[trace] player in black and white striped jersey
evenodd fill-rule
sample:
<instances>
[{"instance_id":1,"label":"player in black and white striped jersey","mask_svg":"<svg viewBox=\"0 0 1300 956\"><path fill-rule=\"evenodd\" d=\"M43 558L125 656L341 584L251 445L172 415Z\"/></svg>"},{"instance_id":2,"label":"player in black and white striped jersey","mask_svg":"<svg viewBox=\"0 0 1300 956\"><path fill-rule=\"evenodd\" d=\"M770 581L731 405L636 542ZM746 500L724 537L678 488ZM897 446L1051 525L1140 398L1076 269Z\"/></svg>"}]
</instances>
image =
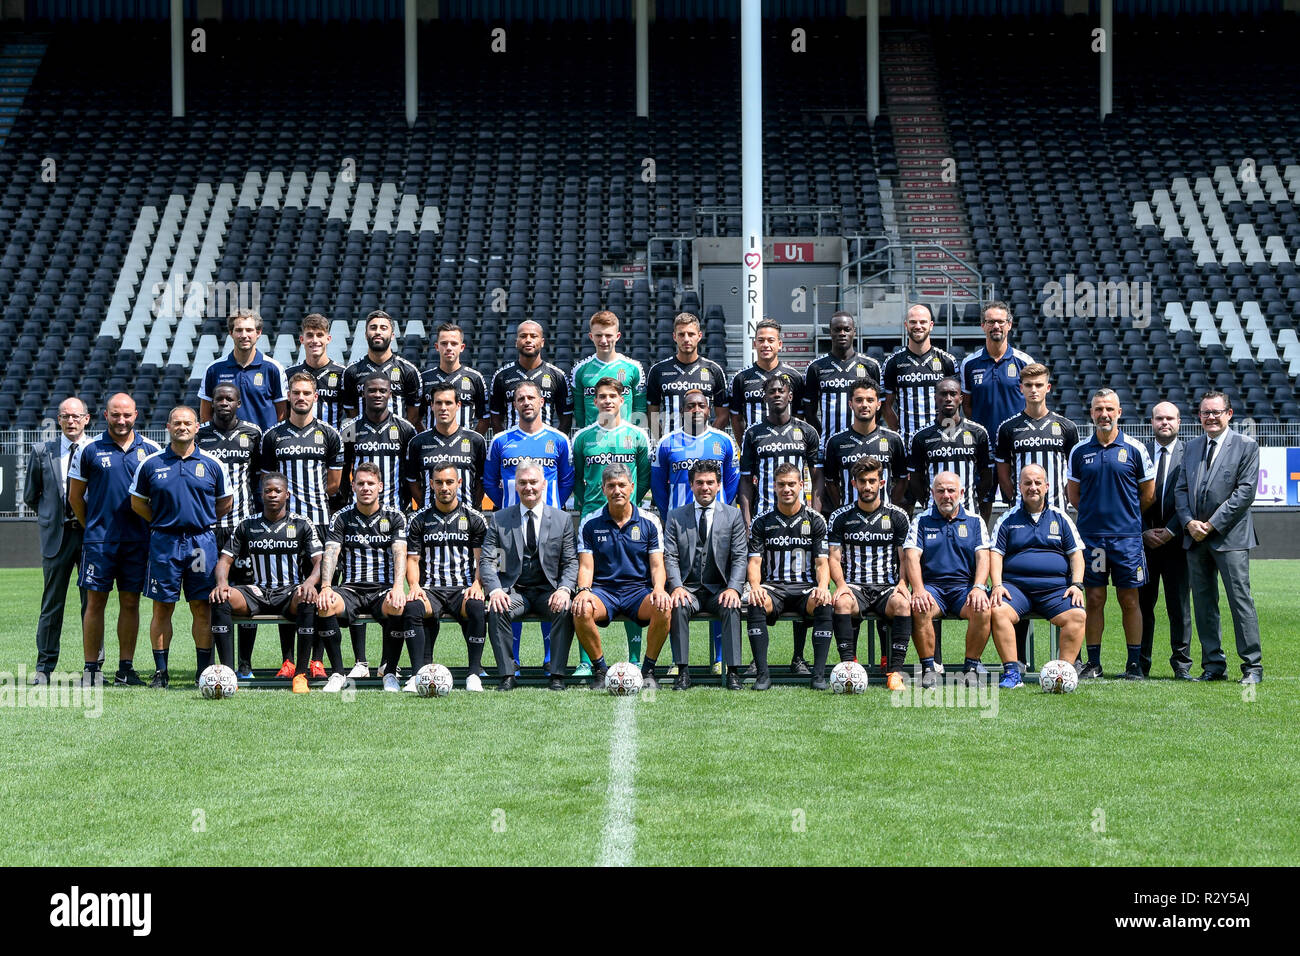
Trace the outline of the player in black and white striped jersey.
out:
<instances>
[{"instance_id":1,"label":"player in black and white striped jersey","mask_svg":"<svg viewBox=\"0 0 1300 956\"><path fill-rule=\"evenodd\" d=\"M300 372L310 373L315 378L317 385L316 417L337 429L343 421L342 398L345 367L329 358L327 348L332 339L327 318L319 313L311 313L303 318L299 339L305 351L305 360L286 369L287 379Z\"/></svg>"},{"instance_id":2,"label":"player in black and white striped jersey","mask_svg":"<svg viewBox=\"0 0 1300 956\"><path fill-rule=\"evenodd\" d=\"M443 382L426 391L434 424L431 428L416 435L408 445L403 477L408 496L415 502L417 508L424 506L433 468L441 463L450 462L457 467L461 501L472 508L481 503L484 495L483 480L488 444L481 433L462 425L460 393L451 382Z\"/></svg>"},{"instance_id":3,"label":"player in black and white striped jersey","mask_svg":"<svg viewBox=\"0 0 1300 956\"><path fill-rule=\"evenodd\" d=\"M823 463L823 506L825 510L852 503L855 497L852 469L856 463L868 457L876 457L881 463L880 485L883 500L901 504L905 499L907 484L907 461L906 448L897 432L878 425L879 385L863 379L851 388L852 425L830 437L826 442Z\"/></svg>"},{"instance_id":4,"label":"player in black and white striped jersey","mask_svg":"<svg viewBox=\"0 0 1300 956\"><path fill-rule=\"evenodd\" d=\"M959 476L962 492L962 505L969 513L979 514L980 503L992 486L993 477L991 452L988 433L980 424L963 417L960 382L954 377L946 377L939 382L935 389L937 400L937 421L914 434L909 453L908 466L911 479L910 497L912 501L924 501L926 496L925 490L941 472L951 472Z\"/></svg>"},{"instance_id":5,"label":"player in black and white striped jersey","mask_svg":"<svg viewBox=\"0 0 1300 956\"><path fill-rule=\"evenodd\" d=\"M316 612L323 548L313 522L287 511L288 483L283 474L266 474L261 480L261 512L242 519L223 548L214 573L216 585L211 593L212 608L211 617L213 639L223 662L229 665L234 657L231 632L233 615L275 614L296 620L297 646L296 663L286 658L282 669L294 677L294 692L306 692L306 668L317 625ZM342 685L342 663L336 626L333 642L326 644L339 689ZM251 572L247 582L231 584L230 575L236 562L248 558ZM239 671L252 677L250 663L241 634Z\"/></svg>"},{"instance_id":6,"label":"player in black and white striped jersey","mask_svg":"<svg viewBox=\"0 0 1300 956\"><path fill-rule=\"evenodd\" d=\"M438 634L428 625L444 615L455 617L460 623L468 648L467 691L482 691L480 672L486 634L486 606L479 574L481 551L487 530L487 522L483 514L461 502L459 470L450 461L433 467L430 478L433 502L411 517L407 538L406 577L409 601L423 603L425 626L425 663L431 662L433 642Z\"/></svg>"},{"instance_id":7,"label":"player in black and white striped jersey","mask_svg":"<svg viewBox=\"0 0 1300 956\"><path fill-rule=\"evenodd\" d=\"M382 505L402 511L406 503L403 498L405 484L402 478L407 449L416 432L413 424L391 412L390 403L392 388L386 375L371 372L362 383L362 414L344 421L341 431L344 453L343 475L346 487L350 487L351 476L357 465L369 461L379 468L384 490Z\"/></svg>"},{"instance_id":8,"label":"player in black and white striped jersey","mask_svg":"<svg viewBox=\"0 0 1300 956\"><path fill-rule=\"evenodd\" d=\"M516 335L517 360L498 369L493 375L489 390L489 409L493 431L498 434L518 426L518 413L514 400L516 386L525 381L533 382L542 400L541 414L543 422L567 435L572 425L574 399L567 374L557 366L542 359L545 337L541 325L532 319L519 323Z\"/></svg>"},{"instance_id":9,"label":"player in black and white striped jersey","mask_svg":"<svg viewBox=\"0 0 1300 956\"><path fill-rule=\"evenodd\" d=\"M459 426L486 435L491 423L487 400L487 386L484 376L479 372L460 363L465 348L464 331L454 323L443 323L436 331L436 348L439 355L439 365L421 373L424 392L422 399L425 429L434 429L436 422L431 400L437 389L449 385L458 397L457 418Z\"/></svg>"},{"instance_id":10,"label":"player in black and white striped jersey","mask_svg":"<svg viewBox=\"0 0 1300 956\"><path fill-rule=\"evenodd\" d=\"M833 629L841 661L858 659L853 621L872 614L889 622L889 671L901 670L911 638L912 627L910 594L901 576L901 549L907 535L910 520L902 509L883 500L882 461L873 455L856 461L852 467L856 502L838 509L831 517L828 532L830 572L836 587L833 618Z\"/></svg>"},{"instance_id":11,"label":"player in black and white striped jersey","mask_svg":"<svg viewBox=\"0 0 1300 956\"><path fill-rule=\"evenodd\" d=\"M349 365L345 371L342 398L344 417L357 416L361 405L363 381L375 372L388 376L392 388L390 406L394 414L404 418L418 428L420 421L420 404L422 400L422 382L420 373L415 365L392 350L395 331L394 319L383 310L374 310L366 316L365 332L368 349L367 354Z\"/></svg>"},{"instance_id":12,"label":"player in black and white striped jersey","mask_svg":"<svg viewBox=\"0 0 1300 956\"><path fill-rule=\"evenodd\" d=\"M889 356L884 365L882 375L885 403L882 414L886 424L901 435L908 448L917 432L933 423L937 412L936 387L940 379L957 374L956 362L952 355L934 346L931 341L933 318L928 306L919 304L910 307L905 317L906 345Z\"/></svg>"},{"instance_id":13,"label":"player in black and white striped jersey","mask_svg":"<svg viewBox=\"0 0 1300 956\"><path fill-rule=\"evenodd\" d=\"M297 373L289 384L289 418L269 429L263 434L260 461L263 473L280 472L287 477L290 493L289 510L310 519L320 530L327 526L330 514L329 499L340 489L343 461L342 443L338 431L315 417L316 381L310 373Z\"/></svg>"},{"instance_id":14,"label":"player in black and white striped jersey","mask_svg":"<svg viewBox=\"0 0 1300 956\"><path fill-rule=\"evenodd\" d=\"M673 335L676 348L674 355L653 364L648 371L646 381L646 401L650 424L650 436L653 442L685 426L684 398L689 391L700 390L708 397L716 415L712 426L725 431L729 417L729 390L725 372L718 363L701 355L698 350L702 335L700 319L692 313L682 312L675 317Z\"/></svg>"},{"instance_id":15,"label":"player in black and white striped jersey","mask_svg":"<svg viewBox=\"0 0 1300 956\"><path fill-rule=\"evenodd\" d=\"M1063 511L1067 508L1066 492L1068 459L1071 451L1078 442L1078 429L1070 419L1048 410L1047 397L1051 390L1050 373L1045 365L1034 363L1023 368L1020 373L1020 389L1025 398L1025 410L1003 421L998 427L994 449L998 484L1006 501L1014 508L1018 497L1019 476L1025 465L1034 464L1043 468L1047 479L1047 506Z\"/></svg>"},{"instance_id":16,"label":"player in black and white striped jersey","mask_svg":"<svg viewBox=\"0 0 1300 956\"><path fill-rule=\"evenodd\" d=\"M400 510L382 505L383 483L379 467L372 462L359 464L353 477L354 503L339 511L330 522L322 565L322 585L318 607L331 617L343 616L352 623L360 613L379 619L383 629L383 674L385 691L401 691L396 675L402 644L406 643L415 667L423 658L423 609L419 602L408 602L400 577L405 568L407 519ZM357 661L349 676L356 678L370 676L365 647L353 645ZM336 588L331 586L335 570L340 569L342 583Z\"/></svg>"},{"instance_id":17,"label":"player in black and white striped jersey","mask_svg":"<svg viewBox=\"0 0 1300 956\"><path fill-rule=\"evenodd\" d=\"M883 372L881 364L874 358L855 351L855 320L851 313L841 311L833 314L829 322L830 352L814 360L806 369L802 417L817 428L825 445L832 436L851 427L855 418L851 402L853 390L857 385L869 382L876 384L879 390Z\"/></svg>"},{"instance_id":18,"label":"player in black and white striped jersey","mask_svg":"<svg viewBox=\"0 0 1300 956\"><path fill-rule=\"evenodd\" d=\"M742 441L744 432L749 426L761 420L765 413L765 384L774 375L782 375L790 382L793 393L792 408L797 410L803 408L804 390L804 377L798 370L778 359L782 343L780 323L770 318L759 322L755 329L753 343L755 363L735 374L730 389L731 424L737 443Z\"/></svg>"}]
</instances>

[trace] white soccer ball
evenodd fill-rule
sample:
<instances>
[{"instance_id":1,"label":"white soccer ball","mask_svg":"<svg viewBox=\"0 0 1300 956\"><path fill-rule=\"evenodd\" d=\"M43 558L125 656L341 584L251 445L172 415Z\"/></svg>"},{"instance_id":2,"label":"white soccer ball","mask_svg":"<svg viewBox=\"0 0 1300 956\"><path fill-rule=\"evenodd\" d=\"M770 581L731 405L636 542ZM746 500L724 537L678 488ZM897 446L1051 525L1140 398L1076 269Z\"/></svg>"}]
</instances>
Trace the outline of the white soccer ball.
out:
<instances>
[{"instance_id":1,"label":"white soccer ball","mask_svg":"<svg viewBox=\"0 0 1300 956\"><path fill-rule=\"evenodd\" d=\"M233 669L221 664L217 664L207 667L199 676L198 685L202 698L218 700L228 698L234 695L238 688L238 679Z\"/></svg>"},{"instance_id":2,"label":"white soccer ball","mask_svg":"<svg viewBox=\"0 0 1300 956\"><path fill-rule=\"evenodd\" d=\"M447 697L451 691L453 686L453 678L451 672L443 665L435 663L423 666L417 673L415 686L419 697Z\"/></svg>"},{"instance_id":3,"label":"white soccer ball","mask_svg":"<svg viewBox=\"0 0 1300 956\"><path fill-rule=\"evenodd\" d=\"M856 661L842 661L833 668L830 680L830 687L834 694L861 694L865 692L868 686L868 675L864 667Z\"/></svg>"},{"instance_id":4,"label":"white soccer ball","mask_svg":"<svg viewBox=\"0 0 1300 956\"><path fill-rule=\"evenodd\" d=\"M1073 692L1078 686L1078 676L1074 667L1070 662L1063 660L1054 660L1046 663L1042 668L1039 675L1040 689L1045 693L1061 694Z\"/></svg>"},{"instance_id":5,"label":"white soccer ball","mask_svg":"<svg viewBox=\"0 0 1300 956\"><path fill-rule=\"evenodd\" d=\"M643 685L643 678L641 672L637 666L628 662L618 662L609 667L606 675L605 686L609 693L616 696L630 696L639 692Z\"/></svg>"}]
</instances>

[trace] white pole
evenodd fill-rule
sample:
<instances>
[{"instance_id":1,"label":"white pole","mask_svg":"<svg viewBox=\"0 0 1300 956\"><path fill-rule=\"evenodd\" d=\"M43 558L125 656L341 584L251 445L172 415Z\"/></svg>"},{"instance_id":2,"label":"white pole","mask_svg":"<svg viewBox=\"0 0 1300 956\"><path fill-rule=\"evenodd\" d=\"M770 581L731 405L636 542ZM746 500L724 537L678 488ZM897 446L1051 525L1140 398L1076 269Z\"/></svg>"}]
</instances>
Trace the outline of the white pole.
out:
<instances>
[{"instance_id":1,"label":"white pole","mask_svg":"<svg viewBox=\"0 0 1300 956\"><path fill-rule=\"evenodd\" d=\"M648 74L648 0L636 0L635 9L636 79L636 116L641 117L648 117L649 79Z\"/></svg>"},{"instance_id":2,"label":"white pole","mask_svg":"<svg viewBox=\"0 0 1300 956\"><path fill-rule=\"evenodd\" d=\"M1100 54L1100 116L1103 121L1112 111L1112 61L1114 49L1113 12L1113 0L1101 0L1100 11L1100 23L1104 45Z\"/></svg>"},{"instance_id":3,"label":"white pole","mask_svg":"<svg viewBox=\"0 0 1300 956\"><path fill-rule=\"evenodd\" d=\"M417 0L404 0L404 21L405 85L405 116L408 127L413 127L416 121L418 104L417 77L418 64L417 59Z\"/></svg>"},{"instance_id":4,"label":"white pole","mask_svg":"<svg viewBox=\"0 0 1300 956\"><path fill-rule=\"evenodd\" d=\"M172 116L183 117L185 113L184 67L184 41L183 0L170 0L172 100Z\"/></svg>"},{"instance_id":5,"label":"white pole","mask_svg":"<svg viewBox=\"0 0 1300 956\"><path fill-rule=\"evenodd\" d=\"M744 319L742 365L751 362L752 342L756 326L764 315L762 208L762 113L761 0L742 0L741 12L742 166L743 245L742 262L743 313Z\"/></svg>"},{"instance_id":6,"label":"white pole","mask_svg":"<svg viewBox=\"0 0 1300 956\"><path fill-rule=\"evenodd\" d=\"M867 30L866 52L867 68L867 108L869 124L875 124L880 111L879 0L867 0L866 26Z\"/></svg>"}]
</instances>

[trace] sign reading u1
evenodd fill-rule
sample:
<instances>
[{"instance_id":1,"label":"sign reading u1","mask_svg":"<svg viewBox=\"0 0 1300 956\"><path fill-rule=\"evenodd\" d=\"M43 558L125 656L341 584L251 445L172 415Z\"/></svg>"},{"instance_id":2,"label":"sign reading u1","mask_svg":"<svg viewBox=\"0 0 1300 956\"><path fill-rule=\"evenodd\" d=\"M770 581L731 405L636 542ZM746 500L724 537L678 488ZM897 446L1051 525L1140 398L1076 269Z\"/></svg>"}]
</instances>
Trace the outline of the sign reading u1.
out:
<instances>
[{"instance_id":1,"label":"sign reading u1","mask_svg":"<svg viewBox=\"0 0 1300 956\"><path fill-rule=\"evenodd\" d=\"M801 263L814 261L814 243L785 243L775 242L773 246L773 252L772 261L779 263Z\"/></svg>"}]
</instances>

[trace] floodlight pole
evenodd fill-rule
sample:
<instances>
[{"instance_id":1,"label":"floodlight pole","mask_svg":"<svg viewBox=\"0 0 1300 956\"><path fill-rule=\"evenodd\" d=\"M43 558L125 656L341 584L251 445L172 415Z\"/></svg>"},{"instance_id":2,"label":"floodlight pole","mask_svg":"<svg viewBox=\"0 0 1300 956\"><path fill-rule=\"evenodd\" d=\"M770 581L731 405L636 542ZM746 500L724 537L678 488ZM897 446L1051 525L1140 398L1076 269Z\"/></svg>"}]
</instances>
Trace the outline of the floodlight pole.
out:
<instances>
[{"instance_id":1,"label":"floodlight pole","mask_svg":"<svg viewBox=\"0 0 1300 956\"><path fill-rule=\"evenodd\" d=\"M405 116L408 127L413 127L416 123L418 102L417 81L417 22L417 0L404 0L404 18L405 78Z\"/></svg>"},{"instance_id":2,"label":"floodlight pole","mask_svg":"<svg viewBox=\"0 0 1300 956\"><path fill-rule=\"evenodd\" d=\"M874 126L880 111L879 0L867 0L866 33L867 99L867 109L869 124Z\"/></svg>"},{"instance_id":3,"label":"floodlight pole","mask_svg":"<svg viewBox=\"0 0 1300 956\"><path fill-rule=\"evenodd\" d=\"M1100 49L1100 117L1103 122L1112 111L1112 94L1113 90L1112 65L1114 46L1113 13L1113 0L1100 0L1100 24L1104 46Z\"/></svg>"},{"instance_id":4,"label":"floodlight pole","mask_svg":"<svg viewBox=\"0 0 1300 956\"><path fill-rule=\"evenodd\" d=\"M762 186L762 109L761 0L741 0L742 179L742 216L743 236L742 263L743 365L749 362L757 323L764 317Z\"/></svg>"},{"instance_id":5,"label":"floodlight pole","mask_svg":"<svg viewBox=\"0 0 1300 956\"><path fill-rule=\"evenodd\" d=\"M185 113L183 0L170 0L170 34L172 97L172 117L183 117Z\"/></svg>"},{"instance_id":6,"label":"floodlight pole","mask_svg":"<svg viewBox=\"0 0 1300 956\"><path fill-rule=\"evenodd\" d=\"M636 85L636 115L643 118L648 116L648 0L636 0L635 7Z\"/></svg>"}]
</instances>

